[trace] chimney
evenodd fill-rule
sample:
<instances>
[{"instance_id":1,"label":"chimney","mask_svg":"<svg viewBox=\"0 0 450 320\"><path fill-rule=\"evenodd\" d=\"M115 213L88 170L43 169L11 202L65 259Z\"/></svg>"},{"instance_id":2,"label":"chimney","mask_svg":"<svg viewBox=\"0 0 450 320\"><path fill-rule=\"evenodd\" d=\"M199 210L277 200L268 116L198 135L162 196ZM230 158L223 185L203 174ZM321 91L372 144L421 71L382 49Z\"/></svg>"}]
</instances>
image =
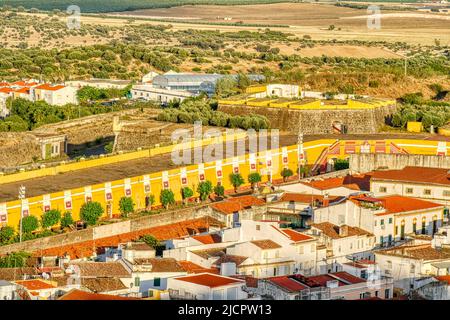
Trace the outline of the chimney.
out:
<instances>
[{"instance_id":1,"label":"chimney","mask_svg":"<svg viewBox=\"0 0 450 320\"><path fill-rule=\"evenodd\" d=\"M345 237L348 236L348 225L343 225L339 227L339 236Z\"/></svg>"}]
</instances>

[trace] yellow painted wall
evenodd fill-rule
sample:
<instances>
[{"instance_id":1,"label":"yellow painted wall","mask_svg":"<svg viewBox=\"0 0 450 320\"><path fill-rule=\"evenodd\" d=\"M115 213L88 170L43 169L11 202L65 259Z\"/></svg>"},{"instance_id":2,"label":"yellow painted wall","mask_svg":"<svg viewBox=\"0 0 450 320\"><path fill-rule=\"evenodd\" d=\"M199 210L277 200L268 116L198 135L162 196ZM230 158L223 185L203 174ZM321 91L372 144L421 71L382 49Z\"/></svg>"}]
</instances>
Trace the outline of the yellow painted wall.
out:
<instances>
[{"instance_id":1,"label":"yellow painted wall","mask_svg":"<svg viewBox=\"0 0 450 320\"><path fill-rule=\"evenodd\" d=\"M327 158L345 158L349 156L345 152L345 140L327 139L304 142L303 146L308 166L314 164L325 149L338 141L340 150L339 155L328 155ZM390 151L389 146L391 142L413 154L423 154L436 155L438 141L405 139L385 139L386 152ZM145 203L144 176L131 177L132 197L138 209L144 209ZM18 228L21 209L21 202L17 200L6 203L8 216L8 225ZM72 213L75 220L79 220L79 211L85 200L85 187L71 190L72 198ZM169 170L169 187L175 194L177 201L181 201L181 168ZM111 181L113 195L112 204L113 208L112 213L117 215L119 199L125 195L124 180ZM160 204L159 198L162 187L162 172L149 174L151 189L150 193L155 196L156 205ZM282 148L271 150L274 167L272 179L281 179L280 172L283 167L282 162ZM43 212L43 195L35 197L28 198L30 214L40 217ZM229 180L233 165L232 159L223 159L222 164L223 175L222 183L227 190L233 189ZM186 166L188 185L195 191L199 182L198 165ZM105 184L92 185L92 201L98 201L106 209ZM298 158L297 145L288 146L288 167L296 173L298 166ZM64 190L50 195L52 209L56 208L64 212ZM250 172L249 155L239 156L239 170L246 181ZM216 174L216 166L214 162L204 164L206 179L216 185L218 181ZM257 158L257 171L261 173L266 169L266 152L261 152ZM359 152L364 140L356 140L356 152ZM369 140L371 147L370 152L375 152L375 140ZM263 182L268 181L268 176L263 174ZM447 148L450 154L450 143Z\"/></svg>"}]
</instances>

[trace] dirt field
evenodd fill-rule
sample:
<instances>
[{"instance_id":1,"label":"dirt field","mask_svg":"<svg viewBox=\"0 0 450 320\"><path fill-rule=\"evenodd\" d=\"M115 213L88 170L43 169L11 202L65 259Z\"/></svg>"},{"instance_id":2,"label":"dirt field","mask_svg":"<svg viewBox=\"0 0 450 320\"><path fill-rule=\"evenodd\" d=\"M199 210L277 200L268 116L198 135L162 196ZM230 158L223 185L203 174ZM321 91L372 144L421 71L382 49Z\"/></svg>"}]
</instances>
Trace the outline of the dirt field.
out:
<instances>
[{"instance_id":1,"label":"dirt field","mask_svg":"<svg viewBox=\"0 0 450 320\"><path fill-rule=\"evenodd\" d=\"M450 44L450 21L447 15L401 11L397 12L387 10L381 11L381 30L368 30L367 25L367 10L339 7L328 4L290 3L282 3L280 4L237 6L185 6L163 9L137 10L139 11L117 13L117 15L166 19L181 18L191 21L194 25L195 21L224 22L235 23L239 21L246 23L290 25L290 28L277 28L277 30L289 32L301 36L305 34L311 35L313 39L348 39L371 40L402 41L413 43L432 44L435 38L440 39L443 44ZM220 30L245 29L250 27L236 27L199 25L195 28ZM185 25L174 23L174 29L192 27L190 24ZM335 31L327 30L330 25L335 25ZM225 16L232 20L224 20Z\"/></svg>"},{"instance_id":2,"label":"dirt field","mask_svg":"<svg viewBox=\"0 0 450 320\"><path fill-rule=\"evenodd\" d=\"M44 194L50 193L111 181L160 171L173 169L180 166L174 165L171 161L171 154L165 154L149 158L145 158L81 170L72 172L13 183L5 184L0 185L0 202L11 201L17 199L18 189L20 185L25 185L27 192L27 197L31 197ZM351 139L374 139L397 138L424 139L440 139L440 137L435 135L419 134L414 135L406 134L375 134L373 135L313 135L304 137L305 141L328 138ZM297 136L289 133L282 133L280 135L279 146L285 146L292 145L297 142ZM271 147L269 142L268 148Z\"/></svg>"}]
</instances>

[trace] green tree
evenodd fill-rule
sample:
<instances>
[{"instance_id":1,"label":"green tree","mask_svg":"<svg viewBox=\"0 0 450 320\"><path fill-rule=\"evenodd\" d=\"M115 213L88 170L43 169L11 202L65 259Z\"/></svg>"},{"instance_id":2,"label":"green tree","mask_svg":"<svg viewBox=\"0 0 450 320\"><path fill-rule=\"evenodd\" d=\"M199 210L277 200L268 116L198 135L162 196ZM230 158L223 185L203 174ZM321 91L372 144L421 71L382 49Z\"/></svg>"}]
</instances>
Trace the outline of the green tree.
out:
<instances>
[{"instance_id":1,"label":"green tree","mask_svg":"<svg viewBox=\"0 0 450 320\"><path fill-rule=\"evenodd\" d=\"M219 184L217 184L214 188L214 193L219 197L223 197L225 193L225 189L223 185Z\"/></svg>"},{"instance_id":2,"label":"green tree","mask_svg":"<svg viewBox=\"0 0 450 320\"><path fill-rule=\"evenodd\" d=\"M131 197L122 197L119 201L119 209L123 217L127 217L130 213L134 212L134 205L135 205Z\"/></svg>"},{"instance_id":3,"label":"green tree","mask_svg":"<svg viewBox=\"0 0 450 320\"><path fill-rule=\"evenodd\" d=\"M164 189L161 193L160 198L162 204L167 210L171 204L175 204L175 196L172 190L168 189Z\"/></svg>"},{"instance_id":4,"label":"green tree","mask_svg":"<svg viewBox=\"0 0 450 320\"><path fill-rule=\"evenodd\" d=\"M60 224L61 228L65 228L70 226L73 225L74 221L72 217L72 216L71 212L67 211L68 212L65 212L61 219Z\"/></svg>"},{"instance_id":5,"label":"green tree","mask_svg":"<svg viewBox=\"0 0 450 320\"><path fill-rule=\"evenodd\" d=\"M230 183L233 185L235 193L236 193L239 187L245 183L244 179L240 173L233 173L229 175L230 181Z\"/></svg>"},{"instance_id":6,"label":"green tree","mask_svg":"<svg viewBox=\"0 0 450 320\"><path fill-rule=\"evenodd\" d=\"M200 182L197 188L197 192L199 193L200 197L201 200L204 201L207 199L212 192L213 190L212 183L209 181L202 181L204 182Z\"/></svg>"},{"instance_id":7,"label":"green tree","mask_svg":"<svg viewBox=\"0 0 450 320\"><path fill-rule=\"evenodd\" d=\"M155 249L156 249L156 247L160 246L160 244L159 240L154 237L153 235L149 234L148 235L144 235L139 239L144 242L151 247Z\"/></svg>"},{"instance_id":8,"label":"green tree","mask_svg":"<svg viewBox=\"0 0 450 320\"><path fill-rule=\"evenodd\" d=\"M185 205L187 203L188 199L192 197L194 193L192 189L188 187L183 187L181 191L183 200L185 201Z\"/></svg>"},{"instance_id":9,"label":"green tree","mask_svg":"<svg viewBox=\"0 0 450 320\"><path fill-rule=\"evenodd\" d=\"M22 251L18 251L20 252L14 252L10 253L3 257L0 257L0 268L6 268L25 267L27 263L28 258L31 256L29 253Z\"/></svg>"},{"instance_id":10,"label":"green tree","mask_svg":"<svg viewBox=\"0 0 450 320\"><path fill-rule=\"evenodd\" d=\"M25 217L22 220L22 232L26 234L30 234L37 229L38 229L39 225L39 223L38 219L34 216L30 216L32 215Z\"/></svg>"},{"instance_id":11,"label":"green tree","mask_svg":"<svg viewBox=\"0 0 450 320\"><path fill-rule=\"evenodd\" d=\"M291 169L287 168L283 168L281 172L281 176L282 176L284 181L286 182L287 181L289 177L293 176L293 171Z\"/></svg>"},{"instance_id":12,"label":"green tree","mask_svg":"<svg viewBox=\"0 0 450 320\"><path fill-rule=\"evenodd\" d=\"M0 229L0 244L6 244L10 243L13 239L15 234L15 231L13 227L9 226L5 226Z\"/></svg>"},{"instance_id":13,"label":"green tree","mask_svg":"<svg viewBox=\"0 0 450 320\"><path fill-rule=\"evenodd\" d=\"M103 208L99 202L88 202L84 204L83 204L80 210L80 215L81 219L87 223L89 225L95 225L104 212Z\"/></svg>"},{"instance_id":14,"label":"green tree","mask_svg":"<svg viewBox=\"0 0 450 320\"><path fill-rule=\"evenodd\" d=\"M334 163L334 169L337 170L341 170L348 169L349 167L349 160L347 159L336 159Z\"/></svg>"},{"instance_id":15,"label":"green tree","mask_svg":"<svg viewBox=\"0 0 450 320\"><path fill-rule=\"evenodd\" d=\"M41 224L43 228L49 228L55 225L60 221L61 217L61 212L55 208L44 213L41 218Z\"/></svg>"},{"instance_id":16,"label":"green tree","mask_svg":"<svg viewBox=\"0 0 450 320\"><path fill-rule=\"evenodd\" d=\"M252 189L254 189L256 185L260 182L261 182L262 178L260 174L257 172L253 172L248 175L248 180L251 185Z\"/></svg>"}]
</instances>

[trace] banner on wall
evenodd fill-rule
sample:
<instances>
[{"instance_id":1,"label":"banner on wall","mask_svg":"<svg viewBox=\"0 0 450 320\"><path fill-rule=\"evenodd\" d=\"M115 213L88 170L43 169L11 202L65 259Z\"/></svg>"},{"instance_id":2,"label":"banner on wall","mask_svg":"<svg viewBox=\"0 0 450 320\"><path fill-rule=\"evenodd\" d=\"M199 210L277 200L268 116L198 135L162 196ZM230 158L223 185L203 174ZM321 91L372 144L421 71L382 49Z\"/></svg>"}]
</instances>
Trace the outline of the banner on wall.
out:
<instances>
[{"instance_id":1,"label":"banner on wall","mask_svg":"<svg viewBox=\"0 0 450 320\"><path fill-rule=\"evenodd\" d=\"M182 186L186 186L188 183L187 175L187 171L186 168L181 168L180 170L180 174L181 184Z\"/></svg>"},{"instance_id":2,"label":"banner on wall","mask_svg":"<svg viewBox=\"0 0 450 320\"><path fill-rule=\"evenodd\" d=\"M238 172L239 174L239 158L237 157L233 157L232 162L233 169L233 173L237 174Z\"/></svg>"},{"instance_id":3,"label":"banner on wall","mask_svg":"<svg viewBox=\"0 0 450 320\"><path fill-rule=\"evenodd\" d=\"M250 170L252 171L256 171L256 156L253 152L252 154L249 154L249 158Z\"/></svg>"},{"instance_id":4,"label":"banner on wall","mask_svg":"<svg viewBox=\"0 0 450 320\"><path fill-rule=\"evenodd\" d=\"M205 180L205 174L204 163L200 163L199 165L198 163L198 168L199 178L200 182L204 182Z\"/></svg>"},{"instance_id":5,"label":"banner on wall","mask_svg":"<svg viewBox=\"0 0 450 320\"><path fill-rule=\"evenodd\" d=\"M0 223L6 223L8 221L7 210L7 204L5 203L1 203L0 206Z\"/></svg>"},{"instance_id":6,"label":"banner on wall","mask_svg":"<svg viewBox=\"0 0 450 320\"><path fill-rule=\"evenodd\" d=\"M222 166L222 162L221 160L217 160L216 163L216 175L218 179L221 179L223 175Z\"/></svg>"},{"instance_id":7,"label":"banner on wall","mask_svg":"<svg viewBox=\"0 0 450 320\"><path fill-rule=\"evenodd\" d=\"M438 142L437 151L437 155L440 156L446 156L447 154L447 146L445 141L440 141Z\"/></svg>"},{"instance_id":8,"label":"banner on wall","mask_svg":"<svg viewBox=\"0 0 450 320\"><path fill-rule=\"evenodd\" d=\"M272 161L272 155L270 151L267 151L265 156L266 160L266 165L267 169L271 169L273 164Z\"/></svg>"},{"instance_id":9,"label":"banner on wall","mask_svg":"<svg viewBox=\"0 0 450 320\"><path fill-rule=\"evenodd\" d=\"M287 165L288 163L288 152L287 147L283 147L282 150L282 161L283 165Z\"/></svg>"},{"instance_id":10,"label":"banner on wall","mask_svg":"<svg viewBox=\"0 0 450 320\"><path fill-rule=\"evenodd\" d=\"M47 194L43 196L43 211L46 212L50 211L51 207L51 201L50 194Z\"/></svg>"},{"instance_id":11,"label":"banner on wall","mask_svg":"<svg viewBox=\"0 0 450 320\"><path fill-rule=\"evenodd\" d=\"M124 178L124 193L126 197L130 197L132 193L131 184L131 180L130 178L126 178L125 180Z\"/></svg>"},{"instance_id":12,"label":"banner on wall","mask_svg":"<svg viewBox=\"0 0 450 320\"><path fill-rule=\"evenodd\" d=\"M301 161L305 160L305 155L303 147L303 145L298 145L298 160Z\"/></svg>"},{"instance_id":13,"label":"banner on wall","mask_svg":"<svg viewBox=\"0 0 450 320\"><path fill-rule=\"evenodd\" d=\"M22 218L29 216L30 212L29 211L29 204L28 199L23 199L21 202L21 214Z\"/></svg>"},{"instance_id":14,"label":"banner on wall","mask_svg":"<svg viewBox=\"0 0 450 320\"><path fill-rule=\"evenodd\" d=\"M90 186L88 186L84 188L85 198L85 202L91 202L92 200L92 187Z\"/></svg>"},{"instance_id":15,"label":"banner on wall","mask_svg":"<svg viewBox=\"0 0 450 320\"><path fill-rule=\"evenodd\" d=\"M146 193L150 193L151 191L151 186L150 179L149 175L145 175L143 176L144 192Z\"/></svg>"},{"instance_id":16,"label":"banner on wall","mask_svg":"<svg viewBox=\"0 0 450 320\"><path fill-rule=\"evenodd\" d=\"M370 150L371 148L370 144L366 139L361 146L360 151L360 153L370 153Z\"/></svg>"},{"instance_id":17,"label":"banner on wall","mask_svg":"<svg viewBox=\"0 0 450 320\"><path fill-rule=\"evenodd\" d=\"M64 199L65 209L67 210L71 210L72 208L72 200L71 191L65 191L64 194Z\"/></svg>"},{"instance_id":18,"label":"banner on wall","mask_svg":"<svg viewBox=\"0 0 450 320\"><path fill-rule=\"evenodd\" d=\"M168 171L163 171L162 173L162 177L163 187L164 189L168 189L169 187L169 175Z\"/></svg>"},{"instance_id":19,"label":"banner on wall","mask_svg":"<svg viewBox=\"0 0 450 320\"><path fill-rule=\"evenodd\" d=\"M112 190L111 182L106 182L105 185L105 197L106 201L111 201L113 197Z\"/></svg>"}]
</instances>

